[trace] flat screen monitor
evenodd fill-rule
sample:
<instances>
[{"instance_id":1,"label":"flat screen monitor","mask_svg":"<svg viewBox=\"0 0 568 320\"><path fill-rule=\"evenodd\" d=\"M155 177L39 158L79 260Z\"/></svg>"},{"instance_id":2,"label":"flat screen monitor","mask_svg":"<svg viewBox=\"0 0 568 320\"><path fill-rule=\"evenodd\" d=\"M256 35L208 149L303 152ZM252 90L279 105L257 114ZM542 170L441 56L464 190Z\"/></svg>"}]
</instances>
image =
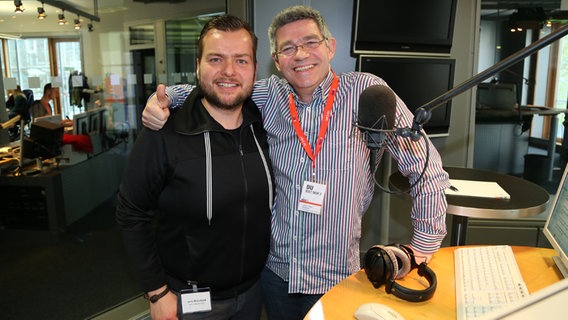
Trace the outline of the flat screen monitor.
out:
<instances>
[{"instance_id":1,"label":"flat screen monitor","mask_svg":"<svg viewBox=\"0 0 568 320\"><path fill-rule=\"evenodd\" d=\"M568 279L564 279L530 294L529 296L511 303L483 316L478 319L483 320L515 320L538 319L559 319L563 318L562 314L565 314L566 301L568 301Z\"/></svg>"},{"instance_id":2,"label":"flat screen monitor","mask_svg":"<svg viewBox=\"0 0 568 320\"><path fill-rule=\"evenodd\" d=\"M419 107L429 102L448 91L453 87L455 68L455 60L442 58L411 58L391 57L369 56L362 55L359 59L359 71L371 73L380 77L386 82L404 102L413 113ZM451 100L433 109L431 118L424 126L426 133L431 136L449 134L451 110Z\"/></svg>"},{"instance_id":3,"label":"flat screen monitor","mask_svg":"<svg viewBox=\"0 0 568 320\"><path fill-rule=\"evenodd\" d=\"M517 89L517 85L514 83L482 83L477 86L477 109L511 110L515 108L518 104Z\"/></svg>"},{"instance_id":4,"label":"flat screen monitor","mask_svg":"<svg viewBox=\"0 0 568 320\"><path fill-rule=\"evenodd\" d=\"M33 159L38 158L43 159L47 159L55 157L61 154L61 150L63 138L64 126L60 123L54 123L46 121L41 121L36 123L32 123L30 133L30 137L22 140L22 148L21 153L24 158Z\"/></svg>"},{"instance_id":5,"label":"flat screen monitor","mask_svg":"<svg viewBox=\"0 0 568 320\"><path fill-rule=\"evenodd\" d=\"M89 117L87 112L82 112L84 113L75 114L73 117L73 134L78 135L88 135L89 133Z\"/></svg>"},{"instance_id":6,"label":"flat screen monitor","mask_svg":"<svg viewBox=\"0 0 568 320\"><path fill-rule=\"evenodd\" d=\"M35 117L33 121L33 123L44 122L48 122L56 124L61 124L62 120L62 118L60 114L55 114L57 115L51 115L39 117Z\"/></svg>"},{"instance_id":7,"label":"flat screen monitor","mask_svg":"<svg viewBox=\"0 0 568 320\"><path fill-rule=\"evenodd\" d=\"M106 134L108 119L109 121L109 114L108 109L103 107L99 109L100 127L99 133L102 135L104 135Z\"/></svg>"},{"instance_id":8,"label":"flat screen monitor","mask_svg":"<svg viewBox=\"0 0 568 320\"><path fill-rule=\"evenodd\" d=\"M388 52L404 52L408 54L416 53L420 54L424 53L444 55L449 55L452 44L457 0L415 0L393 1L365 0L355 0L354 5L354 12L352 34L352 51L355 55Z\"/></svg>"},{"instance_id":9,"label":"flat screen monitor","mask_svg":"<svg viewBox=\"0 0 568 320\"><path fill-rule=\"evenodd\" d=\"M96 109L88 112L89 122L89 133L92 134L99 134L100 132L101 115L101 111L100 109Z\"/></svg>"},{"instance_id":10,"label":"flat screen monitor","mask_svg":"<svg viewBox=\"0 0 568 320\"><path fill-rule=\"evenodd\" d=\"M568 181L567 177L568 173L568 166L566 166L557 191L550 209L550 212L543 230L545 236L559 255L554 257L554 261L565 278L568 278Z\"/></svg>"}]
</instances>

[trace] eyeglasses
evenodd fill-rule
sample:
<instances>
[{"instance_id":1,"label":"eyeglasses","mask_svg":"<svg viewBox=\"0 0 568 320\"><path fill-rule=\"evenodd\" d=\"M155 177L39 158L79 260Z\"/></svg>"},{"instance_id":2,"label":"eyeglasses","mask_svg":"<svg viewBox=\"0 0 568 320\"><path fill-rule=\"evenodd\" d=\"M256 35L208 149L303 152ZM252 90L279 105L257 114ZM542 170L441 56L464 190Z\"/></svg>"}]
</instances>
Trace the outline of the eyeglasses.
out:
<instances>
[{"instance_id":1,"label":"eyeglasses","mask_svg":"<svg viewBox=\"0 0 568 320\"><path fill-rule=\"evenodd\" d=\"M301 44L296 45L292 45L286 46L279 51L276 52L276 54L281 55L288 56L292 56L296 54L299 48L301 48L306 51L310 51L316 49L327 39L325 38L324 38L320 40L311 40Z\"/></svg>"}]
</instances>

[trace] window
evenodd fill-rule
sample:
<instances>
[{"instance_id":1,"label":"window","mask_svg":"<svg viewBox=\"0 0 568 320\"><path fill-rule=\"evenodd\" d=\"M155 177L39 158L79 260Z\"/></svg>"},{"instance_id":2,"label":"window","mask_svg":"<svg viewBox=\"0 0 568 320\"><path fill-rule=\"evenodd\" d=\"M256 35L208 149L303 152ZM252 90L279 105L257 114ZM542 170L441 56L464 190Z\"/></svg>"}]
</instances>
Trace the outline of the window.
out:
<instances>
[{"instance_id":1,"label":"window","mask_svg":"<svg viewBox=\"0 0 568 320\"><path fill-rule=\"evenodd\" d=\"M568 90L568 39L564 37L539 51L538 62L538 66L546 66L537 69L536 83L541 85L536 87L535 100L535 104L543 105L555 108L562 109L567 108ZM544 139L548 139L550 124L550 117L534 117L531 132L531 137ZM565 129L565 125L558 125L556 133L556 139L557 143L561 143L563 139ZM541 38L551 33L551 28L543 28L540 35ZM558 123L561 124L565 121L565 114L557 114ZM554 24L552 30L558 29L561 25Z\"/></svg>"},{"instance_id":2,"label":"window","mask_svg":"<svg viewBox=\"0 0 568 320\"><path fill-rule=\"evenodd\" d=\"M30 38L32 39L8 40L3 40L2 45L7 49L2 51L2 56L4 77L16 78L17 82L22 89L31 89L34 94L34 99L40 99L43 94L43 86L47 83L52 82L52 76L61 76L60 96L54 99L53 103L54 111L70 118L75 114L81 112L80 108L75 108L71 106L69 96L69 75L76 70L81 71L81 49L79 39ZM30 77L35 77L39 78L40 82L39 86L29 82Z\"/></svg>"},{"instance_id":3,"label":"window","mask_svg":"<svg viewBox=\"0 0 568 320\"><path fill-rule=\"evenodd\" d=\"M80 113L85 111L85 106L79 107L71 104L71 99L70 95L71 89L69 85L70 83L69 79L72 73L76 71L82 71L81 62L81 53L79 41L55 40L54 41L57 65L57 70L56 74L60 75L62 80L62 84L60 88L61 110L61 114L70 118L75 114Z\"/></svg>"},{"instance_id":4,"label":"window","mask_svg":"<svg viewBox=\"0 0 568 320\"><path fill-rule=\"evenodd\" d=\"M557 71L556 84L556 89L554 101L554 108L568 108L568 37L564 37L560 39L558 49L558 62L556 67ZM565 126L559 125L558 130L556 134L557 140L561 141L564 135L564 130L566 130ZM559 123L564 123L566 115L561 113L558 120Z\"/></svg>"}]
</instances>

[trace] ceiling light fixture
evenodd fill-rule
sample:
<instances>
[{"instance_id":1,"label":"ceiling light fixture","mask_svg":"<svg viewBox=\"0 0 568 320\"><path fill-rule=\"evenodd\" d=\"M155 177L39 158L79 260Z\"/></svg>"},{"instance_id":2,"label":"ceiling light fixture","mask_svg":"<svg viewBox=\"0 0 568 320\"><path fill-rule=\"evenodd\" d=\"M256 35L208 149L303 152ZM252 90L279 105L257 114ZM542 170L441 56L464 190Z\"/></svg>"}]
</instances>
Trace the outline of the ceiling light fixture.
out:
<instances>
[{"instance_id":1,"label":"ceiling light fixture","mask_svg":"<svg viewBox=\"0 0 568 320\"><path fill-rule=\"evenodd\" d=\"M93 32L94 30L94 28L93 23L89 23L88 26L88 30L89 32Z\"/></svg>"},{"instance_id":2,"label":"ceiling light fixture","mask_svg":"<svg viewBox=\"0 0 568 320\"><path fill-rule=\"evenodd\" d=\"M76 19L74 19L74 28L75 30L79 30L81 27L80 21L78 16L78 18Z\"/></svg>"},{"instance_id":3,"label":"ceiling light fixture","mask_svg":"<svg viewBox=\"0 0 568 320\"><path fill-rule=\"evenodd\" d=\"M518 8L516 12L510 15L509 21L511 32L521 32L528 29L539 30L544 26L544 23L547 19L547 17L543 9L544 8Z\"/></svg>"},{"instance_id":4,"label":"ceiling light fixture","mask_svg":"<svg viewBox=\"0 0 568 320\"><path fill-rule=\"evenodd\" d=\"M38 13L38 17L36 18L41 19L45 19L47 16L43 7L43 5L42 3L42 7L38 7L37 9Z\"/></svg>"},{"instance_id":5,"label":"ceiling light fixture","mask_svg":"<svg viewBox=\"0 0 568 320\"><path fill-rule=\"evenodd\" d=\"M98 1L94 0L94 10L95 14L94 15L79 9L72 5L60 0L42 0L46 4L58 8L65 12L65 11L73 13L85 18L87 18L92 21L100 22L100 18L98 16Z\"/></svg>"},{"instance_id":6,"label":"ceiling light fixture","mask_svg":"<svg viewBox=\"0 0 568 320\"><path fill-rule=\"evenodd\" d=\"M16 8L15 8L14 12L18 13L22 13L25 9L23 8L22 1L20 0L14 0L14 4Z\"/></svg>"},{"instance_id":7,"label":"ceiling light fixture","mask_svg":"<svg viewBox=\"0 0 568 320\"><path fill-rule=\"evenodd\" d=\"M63 13L59 14L58 17L58 23L59 25L63 25L67 24L67 22L64 15L64 10Z\"/></svg>"}]
</instances>

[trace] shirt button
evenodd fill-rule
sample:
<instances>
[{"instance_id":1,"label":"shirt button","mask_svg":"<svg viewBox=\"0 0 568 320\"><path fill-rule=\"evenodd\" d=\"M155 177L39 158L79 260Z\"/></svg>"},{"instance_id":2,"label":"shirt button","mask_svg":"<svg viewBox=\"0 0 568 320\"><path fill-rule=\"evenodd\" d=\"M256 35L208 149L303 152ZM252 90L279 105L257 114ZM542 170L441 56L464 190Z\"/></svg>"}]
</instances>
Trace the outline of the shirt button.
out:
<instances>
[{"instance_id":1,"label":"shirt button","mask_svg":"<svg viewBox=\"0 0 568 320\"><path fill-rule=\"evenodd\" d=\"M299 190L300 189L300 185L296 185L296 189Z\"/></svg>"},{"instance_id":2,"label":"shirt button","mask_svg":"<svg viewBox=\"0 0 568 320\"><path fill-rule=\"evenodd\" d=\"M306 159L302 157L301 159L300 157L300 161L302 164L305 160Z\"/></svg>"}]
</instances>

